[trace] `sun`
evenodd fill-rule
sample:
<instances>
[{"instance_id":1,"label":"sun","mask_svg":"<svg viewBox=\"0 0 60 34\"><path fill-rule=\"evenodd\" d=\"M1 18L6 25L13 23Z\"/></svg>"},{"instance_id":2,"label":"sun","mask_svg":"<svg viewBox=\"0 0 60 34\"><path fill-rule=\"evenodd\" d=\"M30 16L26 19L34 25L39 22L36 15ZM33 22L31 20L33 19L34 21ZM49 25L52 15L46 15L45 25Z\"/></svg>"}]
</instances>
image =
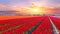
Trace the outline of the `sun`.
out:
<instances>
[{"instance_id":1,"label":"sun","mask_svg":"<svg viewBox=\"0 0 60 34\"><path fill-rule=\"evenodd\" d=\"M21 9L19 8L20 13L19 11L19 13L28 14L42 14L46 11L44 9L46 8L43 8L37 5L32 5L34 6L26 7L22 7Z\"/></svg>"},{"instance_id":2,"label":"sun","mask_svg":"<svg viewBox=\"0 0 60 34\"><path fill-rule=\"evenodd\" d=\"M38 12L39 10L40 9L33 8L32 11L34 12Z\"/></svg>"},{"instance_id":3,"label":"sun","mask_svg":"<svg viewBox=\"0 0 60 34\"><path fill-rule=\"evenodd\" d=\"M33 14L42 14L43 11L42 8L38 7L39 6L35 6L29 10L32 10L30 11L32 15Z\"/></svg>"}]
</instances>

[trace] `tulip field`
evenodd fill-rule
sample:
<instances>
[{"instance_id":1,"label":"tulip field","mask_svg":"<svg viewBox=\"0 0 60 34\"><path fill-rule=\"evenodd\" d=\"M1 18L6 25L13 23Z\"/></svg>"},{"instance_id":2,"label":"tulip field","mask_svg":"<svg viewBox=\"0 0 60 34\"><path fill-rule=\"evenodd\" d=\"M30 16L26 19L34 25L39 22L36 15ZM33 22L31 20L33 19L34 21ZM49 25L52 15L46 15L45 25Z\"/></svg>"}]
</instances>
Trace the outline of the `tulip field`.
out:
<instances>
[{"instance_id":1,"label":"tulip field","mask_svg":"<svg viewBox=\"0 0 60 34\"><path fill-rule=\"evenodd\" d=\"M12 19L4 20L0 20L0 34L60 34L60 18L58 18L50 16L36 16L38 17L33 16L35 17L22 18Z\"/></svg>"}]
</instances>

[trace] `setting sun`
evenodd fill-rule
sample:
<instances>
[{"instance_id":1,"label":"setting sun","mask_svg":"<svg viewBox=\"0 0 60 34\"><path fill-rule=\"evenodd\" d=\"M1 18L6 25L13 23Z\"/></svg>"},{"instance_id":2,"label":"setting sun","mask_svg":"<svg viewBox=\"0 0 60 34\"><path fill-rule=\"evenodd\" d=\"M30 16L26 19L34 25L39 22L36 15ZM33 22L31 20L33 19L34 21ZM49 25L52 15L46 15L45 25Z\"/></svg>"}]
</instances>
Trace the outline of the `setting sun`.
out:
<instances>
[{"instance_id":1,"label":"setting sun","mask_svg":"<svg viewBox=\"0 0 60 34\"><path fill-rule=\"evenodd\" d=\"M32 11L37 12L40 10L38 9L34 8L36 9L32 9Z\"/></svg>"},{"instance_id":2,"label":"setting sun","mask_svg":"<svg viewBox=\"0 0 60 34\"><path fill-rule=\"evenodd\" d=\"M27 14L42 14L47 13L45 12L49 10L43 7L41 7L37 5L33 5L29 7L19 7L15 9L21 12L18 13Z\"/></svg>"},{"instance_id":3,"label":"setting sun","mask_svg":"<svg viewBox=\"0 0 60 34\"><path fill-rule=\"evenodd\" d=\"M41 13L39 13L43 11L39 8L31 8L32 15L33 14L40 14L38 13L42 14Z\"/></svg>"},{"instance_id":4,"label":"setting sun","mask_svg":"<svg viewBox=\"0 0 60 34\"><path fill-rule=\"evenodd\" d=\"M43 14L44 11L45 13L45 9L40 7L36 5L32 6L29 10L31 14Z\"/></svg>"}]
</instances>

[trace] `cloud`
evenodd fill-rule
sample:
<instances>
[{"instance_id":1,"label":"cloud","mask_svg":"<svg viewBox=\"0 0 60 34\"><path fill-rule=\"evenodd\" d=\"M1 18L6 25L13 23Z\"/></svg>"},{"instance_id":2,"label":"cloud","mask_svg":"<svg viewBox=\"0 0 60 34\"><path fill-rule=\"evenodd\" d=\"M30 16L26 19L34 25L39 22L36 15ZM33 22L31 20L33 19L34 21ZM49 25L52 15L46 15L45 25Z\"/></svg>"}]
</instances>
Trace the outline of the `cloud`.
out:
<instances>
[{"instance_id":1,"label":"cloud","mask_svg":"<svg viewBox=\"0 0 60 34\"><path fill-rule=\"evenodd\" d=\"M0 11L12 10L13 5L9 5L1 4L0 2Z\"/></svg>"},{"instance_id":2,"label":"cloud","mask_svg":"<svg viewBox=\"0 0 60 34\"><path fill-rule=\"evenodd\" d=\"M2 4L0 4L0 10L6 10L6 6Z\"/></svg>"},{"instance_id":3,"label":"cloud","mask_svg":"<svg viewBox=\"0 0 60 34\"><path fill-rule=\"evenodd\" d=\"M20 10L22 6L23 7L24 6L25 7L32 4L33 3L34 3L39 6L44 7L49 7L53 8L56 7L60 7L60 4L57 4L57 5L52 2L53 1L47 0L8 0L11 2L7 3L9 2L4 3L0 3L0 11L4 11L15 10ZM23 13L23 11L19 11L22 13ZM59 13L58 11L57 13ZM56 2L56 1L55 0L55 2ZM57 2L58 2L58 1L57 0ZM26 11L25 10L25 12L26 12ZM56 11L55 10L55 12L56 12Z\"/></svg>"}]
</instances>

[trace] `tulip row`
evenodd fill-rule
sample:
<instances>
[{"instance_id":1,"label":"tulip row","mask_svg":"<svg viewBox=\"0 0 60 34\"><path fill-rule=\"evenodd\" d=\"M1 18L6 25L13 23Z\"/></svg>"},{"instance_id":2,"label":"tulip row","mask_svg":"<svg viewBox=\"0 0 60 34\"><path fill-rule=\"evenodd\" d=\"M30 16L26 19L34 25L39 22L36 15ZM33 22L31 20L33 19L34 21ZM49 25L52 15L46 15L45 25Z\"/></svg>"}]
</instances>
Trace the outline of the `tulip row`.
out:
<instances>
[{"instance_id":1,"label":"tulip row","mask_svg":"<svg viewBox=\"0 0 60 34\"><path fill-rule=\"evenodd\" d=\"M34 32L31 33L33 34L52 34L52 28L49 20L47 16L46 18L38 27Z\"/></svg>"},{"instance_id":2,"label":"tulip row","mask_svg":"<svg viewBox=\"0 0 60 34\"><path fill-rule=\"evenodd\" d=\"M53 22L57 28L58 29L60 30L60 19L59 18L51 17L51 18Z\"/></svg>"},{"instance_id":3,"label":"tulip row","mask_svg":"<svg viewBox=\"0 0 60 34\"><path fill-rule=\"evenodd\" d=\"M23 19L19 18L21 19L16 19L4 20L0 20L0 34L2 33L5 34L15 34L13 33L22 34L27 32L25 31L27 31L34 26L44 18L45 17L33 17L29 18L21 18Z\"/></svg>"}]
</instances>

